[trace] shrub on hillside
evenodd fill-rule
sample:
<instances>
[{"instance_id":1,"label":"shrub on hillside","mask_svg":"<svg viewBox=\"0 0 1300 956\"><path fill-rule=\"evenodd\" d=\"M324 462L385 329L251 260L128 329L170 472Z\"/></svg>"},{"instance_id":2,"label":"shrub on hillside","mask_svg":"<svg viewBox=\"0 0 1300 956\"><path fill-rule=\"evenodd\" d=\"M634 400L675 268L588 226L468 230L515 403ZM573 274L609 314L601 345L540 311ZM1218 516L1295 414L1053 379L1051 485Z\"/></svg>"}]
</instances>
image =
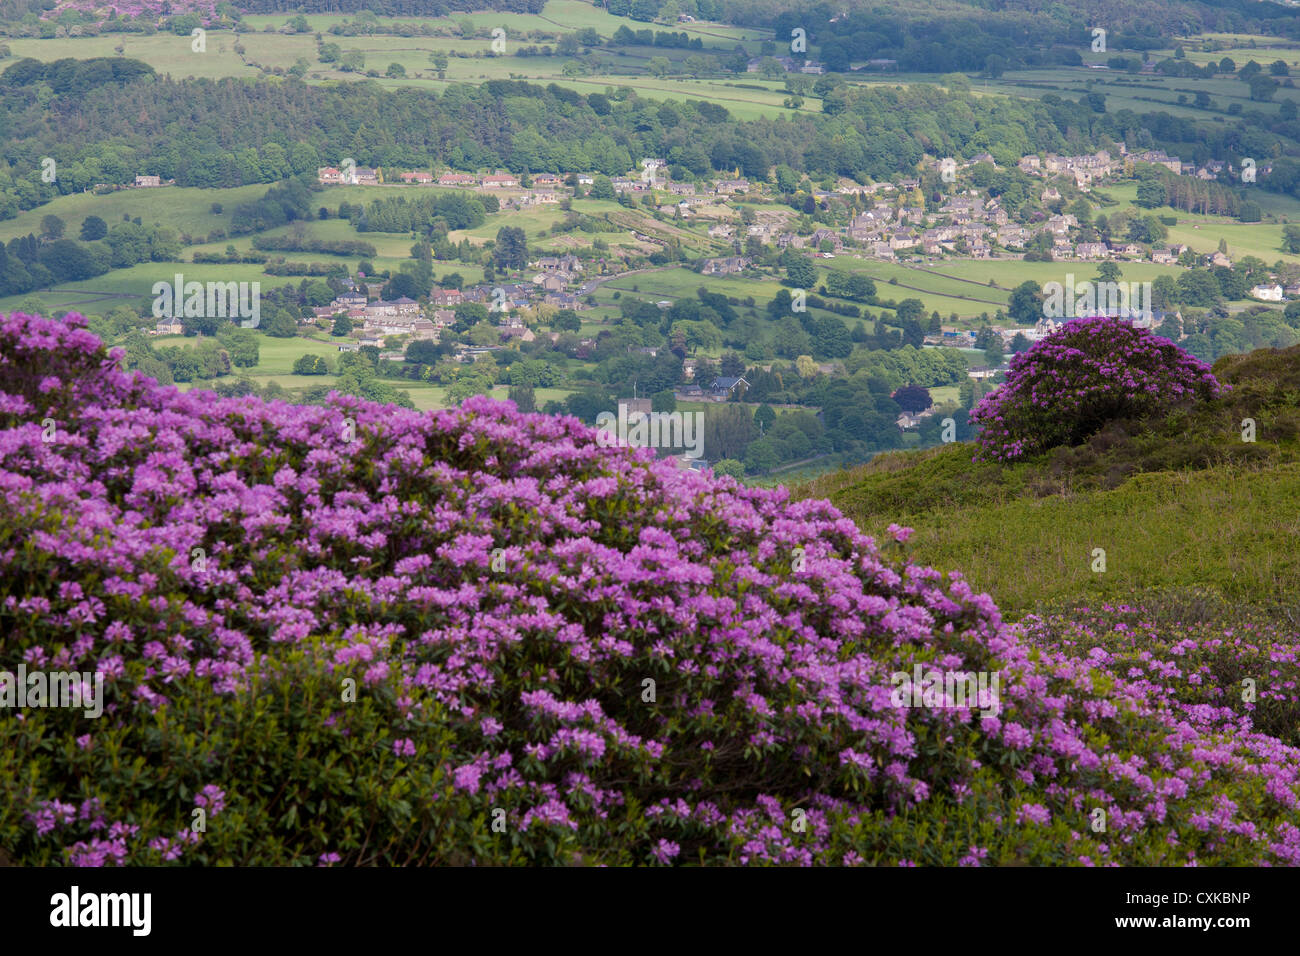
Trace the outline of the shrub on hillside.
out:
<instances>
[{"instance_id":1,"label":"shrub on hillside","mask_svg":"<svg viewBox=\"0 0 1300 956\"><path fill-rule=\"evenodd\" d=\"M1170 342L1119 318L1098 317L1070 321L1059 331L1012 358L1004 386L986 396L969 416L981 429L978 440L980 459L1004 461L1032 455L1057 446L1078 444L1112 420L1139 417L1188 402L1218 397L1223 390L1208 366Z\"/></svg>"},{"instance_id":2,"label":"shrub on hillside","mask_svg":"<svg viewBox=\"0 0 1300 956\"><path fill-rule=\"evenodd\" d=\"M294 361L292 368L293 374L300 375L324 375L329 373L328 365L322 356L308 354L304 354Z\"/></svg>"},{"instance_id":3,"label":"shrub on hillside","mask_svg":"<svg viewBox=\"0 0 1300 956\"><path fill-rule=\"evenodd\" d=\"M754 489L654 459L651 449L603 448L577 419L520 414L510 405L472 397L459 409L423 414L334 394L326 408L177 391L121 371L75 314L55 322L17 314L0 319L0 669L94 670L105 675L103 718L43 707L0 722L0 851L21 864L779 863L784 864L1300 864L1300 753L1239 720L1230 735L1189 725L1185 711L1106 662L1033 646L961 578L908 563L901 528L883 550L823 500L789 504L785 490ZM931 685L921 701L896 700L897 676L914 670L1000 674L999 698L974 705ZM206 811L206 831L190 827L194 809ZM1090 827L1104 809L1106 832Z\"/></svg>"}]
</instances>

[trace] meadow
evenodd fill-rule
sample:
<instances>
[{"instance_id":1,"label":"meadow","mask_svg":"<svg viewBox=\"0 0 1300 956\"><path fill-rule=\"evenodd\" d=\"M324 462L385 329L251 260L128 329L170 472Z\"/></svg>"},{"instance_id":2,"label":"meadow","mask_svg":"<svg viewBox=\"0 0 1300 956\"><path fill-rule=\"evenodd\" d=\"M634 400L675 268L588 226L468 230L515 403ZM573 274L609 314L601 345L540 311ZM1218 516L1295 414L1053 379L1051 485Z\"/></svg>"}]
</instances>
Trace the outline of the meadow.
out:
<instances>
[{"instance_id":1,"label":"meadow","mask_svg":"<svg viewBox=\"0 0 1300 956\"><path fill-rule=\"evenodd\" d=\"M761 42L772 38L769 31L706 22L650 24L612 15L581 0L550 0L540 15L485 12L429 18L377 18L386 27L429 28L438 35L332 35L326 30L351 18L339 16L307 15L311 32L299 34L285 30L293 14L244 16L245 32L209 30L204 52L192 51L190 38L161 33L150 36L115 34L92 37L39 39L23 38L8 41L14 56L50 61L66 57L127 56L150 64L162 75L216 79L223 77L255 78L267 71L287 71L300 61L307 63L307 83L353 82L373 72L372 80L387 88L410 87L440 90L449 84L513 78L560 85L583 93L606 92L613 86L626 87L647 98L683 100L702 99L722 104L740 120L786 114L784 83L746 74L685 75L683 64L690 55L729 53L738 44L756 56ZM519 47L553 46L557 37L590 28L607 39L620 27L689 33L703 42L703 51L634 45L596 48L591 56L519 56ZM348 72L318 60L315 32L344 51L358 51L365 58L362 73ZM651 59L667 58L677 76L654 78L648 71ZM487 32L498 26L506 30L506 54L495 55ZM449 61L441 76L430 60L434 53L444 53ZM800 111L815 113L821 110L820 99L808 96ZM402 67L406 75L394 78L385 75L394 62Z\"/></svg>"},{"instance_id":2,"label":"meadow","mask_svg":"<svg viewBox=\"0 0 1300 956\"><path fill-rule=\"evenodd\" d=\"M1229 105L1237 104L1243 110L1256 110L1268 115L1276 113L1282 101L1290 99L1300 105L1300 90L1279 86L1270 102L1251 101L1248 85L1234 76L1198 77L1174 77L1161 74L1132 74L1120 71L1061 66L1050 68L1015 71L997 79L971 78L973 93L1038 98L1050 92L1075 100L1092 92L1104 94L1108 113L1126 109L1139 113L1160 111L1182 118L1202 121L1226 118ZM1211 101L1209 108L1199 108L1191 104L1198 92L1209 94ZM1103 64L1109 56L1127 53L1095 55L1088 52L1084 60ZM1153 61L1172 56L1172 51L1152 52ZM1255 59L1263 66L1282 57L1271 55L1265 60L1256 55ZM1239 68L1252 57L1233 56ZM925 81L926 76L918 75L912 81ZM1227 54L1219 53L1213 57L1217 61Z\"/></svg>"},{"instance_id":3,"label":"meadow","mask_svg":"<svg viewBox=\"0 0 1300 956\"><path fill-rule=\"evenodd\" d=\"M227 189L208 189L172 186L155 188L128 188L100 194L90 192L59 196L37 208L19 213L14 219L0 220L0 239L5 241L32 233L41 235L41 220L49 214L65 220L65 236L76 238L85 219L94 214L111 226L127 217L140 219L143 224L170 228L177 233L204 236L215 230L228 228L230 214L236 205L258 199L266 192L268 185L249 185ZM221 214L210 211L214 202L224 207Z\"/></svg>"},{"instance_id":4,"label":"meadow","mask_svg":"<svg viewBox=\"0 0 1300 956\"><path fill-rule=\"evenodd\" d=\"M61 284L56 292L47 290L0 298L0 310L6 311L21 308L23 303L35 300L50 309L73 310L101 314L122 305L148 313L153 297L152 288L157 281L172 283L177 272L185 276L185 281L260 282L262 290L286 284L297 284L301 278L268 276L256 264L195 265L191 263L148 262L121 269L115 269L92 279Z\"/></svg>"},{"instance_id":5,"label":"meadow","mask_svg":"<svg viewBox=\"0 0 1300 956\"><path fill-rule=\"evenodd\" d=\"M976 590L991 593L1004 612L1026 612L1044 604L1120 601L1143 589L1172 590L1200 586L1215 589L1229 600L1254 604L1280 603L1300 592L1300 554L1293 546L1300 529L1294 502L1300 491L1300 465L1293 464L1255 473L1229 467L1185 474L1140 475L1116 490L1038 499L1016 498L1000 504L944 509L921 515L848 513L869 533L883 535L888 523L904 523L917 529L908 546L915 561L944 570L961 570ZM1105 572L1093 571L1096 547L1105 550Z\"/></svg>"}]
</instances>

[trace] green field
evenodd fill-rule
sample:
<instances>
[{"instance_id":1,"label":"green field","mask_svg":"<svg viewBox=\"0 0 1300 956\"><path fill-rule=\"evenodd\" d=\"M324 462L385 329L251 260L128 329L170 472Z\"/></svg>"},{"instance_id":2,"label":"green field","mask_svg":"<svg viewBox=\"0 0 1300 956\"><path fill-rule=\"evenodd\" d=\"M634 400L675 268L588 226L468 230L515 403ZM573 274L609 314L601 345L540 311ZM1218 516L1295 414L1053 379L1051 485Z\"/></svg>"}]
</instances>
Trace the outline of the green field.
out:
<instances>
[{"instance_id":1,"label":"green field","mask_svg":"<svg viewBox=\"0 0 1300 956\"><path fill-rule=\"evenodd\" d=\"M91 215L99 216L111 227L125 217L140 218L143 224L164 226L178 233L205 236L213 230L228 229L230 213L237 204L258 199L267 191L269 185L252 185L226 189L212 189L169 187L119 190L100 195L85 193L61 196L32 210L20 213L17 217L0 222L0 238L4 241L31 233L41 234L40 220L47 215L56 215L65 221L67 237L76 238L85 218ZM211 213L212 203L222 203L223 214Z\"/></svg>"},{"instance_id":2,"label":"green field","mask_svg":"<svg viewBox=\"0 0 1300 956\"><path fill-rule=\"evenodd\" d=\"M1159 74L1129 74L1121 71L1095 70L1084 67L1057 67L1012 72L997 80L971 79L974 92L1035 98L1051 92L1075 100L1090 92L1105 94L1108 113L1126 109L1141 113L1160 111L1173 116L1205 122L1226 117L1228 105L1239 104L1243 111L1257 110L1266 114L1275 113L1283 100L1290 99L1300 104L1300 89L1279 88L1269 103L1250 101L1248 85L1234 76L1217 76L1213 78L1169 77ZM1191 104L1197 92L1204 92L1212 98L1209 109L1196 108ZM1084 57L1086 61L1104 63L1112 54L1089 54ZM1154 61L1172 56L1172 51L1162 53L1152 52ZM1270 55L1261 65L1287 57ZM1250 58L1233 57L1239 68ZM903 77L924 82L927 76ZM1185 103L1178 103L1179 94L1185 97ZM1213 57L1216 61L1226 54L1218 53Z\"/></svg>"},{"instance_id":3,"label":"green field","mask_svg":"<svg viewBox=\"0 0 1300 956\"><path fill-rule=\"evenodd\" d=\"M237 369L237 375L224 376L218 379L177 384L181 390L210 389L220 382L246 377L262 388L273 382L288 390L302 389L320 385L332 385L338 381L337 368L340 340L319 332L312 332L309 338L302 335L289 339L275 338L259 333L259 362L252 369ZM420 410L434 410L450 407L444 386L398 379L383 379L386 383L409 394L415 407ZM331 369L330 374L322 376L305 376L292 374L293 363L305 354L324 356ZM548 401L563 401L573 390L564 388L537 388L534 398L539 409ZM160 336L150 339L155 348L178 345L192 348L199 340L182 336ZM503 384L491 388L490 396L499 400L507 399L508 387Z\"/></svg>"},{"instance_id":4,"label":"green field","mask_svg":"<svg viewBox=\"0 0 1300 956\"><path fill-rule=\"evenodd\" d=\"M1300 553L1291 544L1300 532L1300 517L1293 504L1300 491L1300 465L1293 464L1246 475L1235 469L1217 469L1200 473L1141 475L1117 490L1064 497L1013 500L1004 504L946 510L915 518L900 514L851 514L870 533L883 534L887 524L897 521L917 528L908 548L914 561L944 570L962 570L977 591L988 591L1003 610L1029 610L1037 604L1063 601L1087 604L1117 599L1143 588L1215 587L1231 599L1255 602L1283 599L1300 589ZM1106 572L1092 571L1094 548L1106 551Z\"/></svg>"},{"instance_id":5,"label":"green field","mask_svg":"<svg viewBox=\"0 0 1300 956\"><path fill-rule=\"evenodd\" d=\"M610 37L621 25L633 29L643 29L651 25L613 15L585 0L548 0L541 14L521 14L493 11L455 13L446 17L422 17L416 18L380 17L380 23L407 24L417 27L427 25L435 29L457 31L458 25L467 22L479 30L500 26L513 33L535 31L547 33L568 32L586 28L595 29L602 37ZM770 37L770 32L700 21L695 23L672 25L675 32L685 31L706 41L711 38L730 42L756 42ZM268 27L278 30L289 22L293 14L250 15L242 17L243 22L258 32ZM308 14L305 18L313 31L323 31L354 18L340 15ZM655 25L655 29L666 29L661 25Z\"/></svg>"},{"instance_id":6,"label":"green field","mask_svg":"<svg viewBox=\"0 0 1300 956\"><path fill-rule=\"evenodd\" d=\"M1281 243L1284 223L1300 221L1300 199L1256 189L1248 195L1262 207L1266 217L1277 220L1254 223L1244 223L1229 218L1192 213L1163 206L1148 210L1135 206L1137 183L1125 182L1096 190L1096 196L1118 200L1118 206L1096 206L1093 212L1107 215L1121 208L1134 215L1152 215L1177 218L1177 224L1169 228L1167 242L1185 244L1199 254L1208 255L1216 250L1220 239L1226 240L1229 255L1235 259L1249 255L1256 256L1270 265L1278 261L1300 264L1300 256L1283 252Z\"/></svg>"},{"instance_id":7,"label":"green field","mask_svg":"<svg viewBox=\"0 0 1300 956\"><path fill-rule=\"evenodd\" d=\"M603 284L598 295L602 299L607 298L609 293L616 290L625 294L633 293L645 298L652 297L673 298L693 295L700 286L707 285L711 291L744 300L752 296L760 305L771 299L782 286L773 279L753 279L734 277L707 277L685 268L672 268L664 270L625 276Z\"/></svg>"},{"instance_id":8,"label":"green field","mask_svg":"<svg viewBox=\"0 0 1300 956\"><path fill-rule=\"evenodd\" d=\"M93 279L59 285L59 292L40 291L0 299L0 310L16 309L28 299L37 299L52 309L72 310L102 314L122 305L138 309L147 314L150 308L153 285L160 280L171 284L179 271L187 281L260 282L263 289L288 284L295 284L301 279L294 277L273 277L265 275L259 265L247 264L198 265L165 262L161 263L141 263L125 269L116 269Z\"/></svg>"},{"instance_id":9,"label":"green field","mask_svg":"<svg viewBox=\"0 0 1300 956\"><path fill-rule=\"evenodd\" d=\"M352 18L332 15L307 16L312 33L282 32L294 14L245 16L246 32L208 30L205 52L194 52L190 38L161 33L150 36L123 34L57 39L15 39L8 42L15 57L30 57L47 62L66 57L88 58L120 55L148 62L163 76L214 78L228 77L255 78L265 73L283 75L300 60L307 61L307 82L357 81L369 73L383 86L441 89L450 83L478 83L485 80L514 78L544 83L554 82L580 92L606 92L614 86L627 87L646 97L681 100L702 99L726 106L738 119L774 117L787 112L783 83L719 73L690 76L682 65L690 55L729 53L737 43L757 54L760 42L771 38L770 31L705 22L648 24L614 15L581 0L550 0L540 15L485 12L426 18L378 18L383 27L427 29L434 35L333 35L327 30ZM703 51L631 45L585 49L578 55L517 55L521 47L553 47L560 37L591 27L603 38L611 37L621 25L633 30L685 32L702 41ZM359 51L365 59L361 73L346 72L318 60L315 31L345 51ZM652 78L646 70L652 57L668 58L676 76ZM506 53L496 55L488 31L498 27L505 29ZM441 78L429 58L435 51L447 55L449 61ZM820 101L810 96L800 110L819 113ZM389 64L401 64L405 77L387 78ZM764 90L742 89L736 84L764 86Z\"/></svg>"}]
</instances>

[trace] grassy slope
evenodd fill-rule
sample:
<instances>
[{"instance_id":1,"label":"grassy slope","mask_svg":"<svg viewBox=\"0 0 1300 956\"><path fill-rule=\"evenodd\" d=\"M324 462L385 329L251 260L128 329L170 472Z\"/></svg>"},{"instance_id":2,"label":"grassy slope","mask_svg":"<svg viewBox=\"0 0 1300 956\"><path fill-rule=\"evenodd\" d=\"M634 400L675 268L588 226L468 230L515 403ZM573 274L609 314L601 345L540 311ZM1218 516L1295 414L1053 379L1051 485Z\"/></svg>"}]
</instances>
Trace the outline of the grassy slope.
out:
<instances>
[{"instance_id":1,"label":"grassy slope","mask_svg":"<svg viewBox=\"0 0 1300 956\"><path fill-rule=\"evenodd\" d=\"M1009 616L1047 604L1087 605L1101 598L1133 600L1138 594L1207 586L1236 604L1275 608L1300 594L1300 511L1295 506L1300 486L1300 346L1283 351L1267 350L1220 360L1215 373L1235 386L1230 397L1192 412L1149 423L1117 423L1077 449L1063 449L1011 466L971 463L972 446L964 444L919 452L882 455L866 466L829 475L795 488L797 496L828 497L868 533L880 535L895 521L917 530L908 547L921 563L964 573L976 588L988 591ZM1259 432L1254 444L1241 441L1240 421L1255 417ZM1093 571L1096 548L1105 550L1105 572Z\"/></svg>"}]
</instances>

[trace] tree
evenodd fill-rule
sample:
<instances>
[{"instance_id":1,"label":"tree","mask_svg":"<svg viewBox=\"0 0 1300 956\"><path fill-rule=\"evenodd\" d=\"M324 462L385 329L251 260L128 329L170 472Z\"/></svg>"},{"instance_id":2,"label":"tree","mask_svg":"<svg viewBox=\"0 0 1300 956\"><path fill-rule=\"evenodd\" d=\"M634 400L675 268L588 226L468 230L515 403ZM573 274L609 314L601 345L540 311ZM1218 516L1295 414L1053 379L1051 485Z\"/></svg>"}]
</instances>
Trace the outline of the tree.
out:
<instances>
[{"instance_id":1,"label":"tree","mask_svg":"<svg viewBox=\"0 0 1300 956\"><path fill-rule=\"evenodd\" d=\"M323 375L328 374L328 367L323 356L304 354L293 363L293 374L300 375Z\"/></svg>"},{"instance_id":2,"label":"tree","mask_svg":"<svg viewBox=\"0 0 1300 956\"><path fill-rule=\"evenodd\" d=\"M428 340L417 340L410 343L407 347L403 357L404 362L415 365L436 365L441 355L440 346Z\"/></svg>"},{"instance_id":3,"label":"tree","mask_svg":"<svg viewBox=\"0 0 1300 956\"><path fill-rule=\"evenodd\" d=\"M811 259L805 256L792 254L786 257L785 264L788 284L799 288L808 289L816 285L818 276L817 270Z\"/></svg>"},{"instance_id":4,"label":"tree","mask_svg":"<svg viewBox=\"0 0 1300 956\"><path fill-rule=\"evenodd\" d=\"M59 217L52 214L47 214L41 220L41 237L46 240L51 241L59 239L63 236L65 229L65 222Z\"/></svg>"},{"instance_id":5,"label":"tree","mask_svg":"<svg viewBox=\"0 0 1300 956\"><path fill-rule=\"evenodd\" d=\"M466 399L475 395L486 395L490 393L494 378L490 372L475 365L463 371L446 390L446 397L448 402L458 405Z\"/></svg>"},{"instance_id":6,"label":"tree","mask_svg":"<svg viewBox=\"0 0 1300 956\"><path fill-rule=\"evenodd\" d=\"M1300 226L1288 225L1283 228L1282 251L1292 255L1300 254Z\"/></svg>"},{"instance_id":7,"label":"tree","mask_svg":"<svg viewBox=\"0 0 1300 956\"><path fill-rule=\"evenodd\" d=\"M536 411L535 395L533 387L528 385L512 385L508 390L507 396L509 400L514 402L520 412L532 412Z\"/></svg>"},{"instance_id":8,"label":"tree","mask_svg":"<svg viewBox=\"0 0 1300 956\"><path fill-rule=\"evenodd\" d=\"M386 72L386 76L390 78L404 78L406 74L405 68L399 63L393 62L388 65Z\"/></svg>"},{"instance_id":9,"label":"tree","mask_svg":"<svg viewBox=\"0 0 1300 956\"><path fill-rule=\"evenodd\" d=\"M671 71L672 67L671 62L665 57L661 56L651 57L647 67L650 73L655 76L661 78L667 76Z\"/></svg>"},{"instance_id":10,"label":"tree","mask_svg":"<svg viewBox=\"0 0 1300 956\"><path fill-rule=\"evenodd\" d=\"M1166 188L1160 180L1148 180L1139 184L1135 201L1137 205L1149 209L1164 205L1166 201Z\"/></svg>"},{"instance_id":11,"label":"tree","mask_svg":"<svg viewBox=\"0 0 1300 956\"><path fill-rule=\"evenodd\" d=\"M791 315L787 315L778 322L777 330L774 335L773 344L777 355L789 359L793 359L800 355L811 351L811 338L798 321Z\"/></svg>"},{"instance_id":12,"label":"tree","mask_svg":"<svg viewBox=\"0 0 1300 956\"><path fill-rule=\"evenodd\" d=\"M229 355L231 362L235 367L246 368L253 368L259 363L260 352L257 333L250 329L246 329L228 324L219 330L217 336L219 342Z\"/></svg>"},{"instance_id":13,"label":"tree","mask_svg":"<svg viewBox=\"0 0 1300 956\"><path fill-rule=\"evenodd\" d=\"M770 438L760 437L748 446L744 459L746 472L765 474L781 462L777 446Z\"/></svg>"},{"instance_id":14,"label":"tree","mask_svg":"<svg viewBox=\"0 0 1300 956\"><path fill-rule=\"evenodd\" d=\"M298 331L298 323L294 316L282 308L275 308L268 317L263 327L265 331L269 336L281 338L288 338L296 336Z\"/></svg>"},{"instance_id":15,"label":"tree","mask_svg":"<svg viewBox=\"0 0 1300 956\"><path fill-rule=\"evenodd\" d=\"M343 337L349 335L353 328L352 320L345 314L339 314L335 318L330 334L335 337Z\"/></svg>"},{"instance_id":16,"label":"tree","mask_svg":"<svg viewBox=\"0 0 1300 956\"><path fill-rule=\"evenodd\" d=\"M1189 269L1181 274L1176 281L1179 300L1182 304L1197 307L1210 308L1218 304L1222 291L1221 285L1212 273L1204 269Z\"/></svg>"},{"instance_id":17,"label":"tree","mask_svg":"<svg viewBox=\"0 0 1300 956\"><path fill-rule=\"evenodd\" d=\"M97 216L92 215L87 217L82 223L80 230L80 238L84 241L92 241L104 238L107 234L108 230L107 225L103 219Z\"/></svg>"},{"instance_id":18,"label":"tree","mask_svg":"<svg viewBox=\"0 0 1300 956\"><path fill-rule=\"evenodd\" d=\"M481 303L460 303L453 308L455 319L454 327L457 332L466 332L476 324L487 322L490 316L487 306Z\"/></svg>"},{"instance_id":19,"label":"tree","mask_svg":"<svg viewBox=\"0 0 1300 956\"><path fill-rule=\"evenodd\" d=\"M578 332L581 327L581 319L574 310L565 308L558 311L550 322L551 329L560 332Z\"/></svg>"},{"instance_id":20,"label":"tree","mask_svg":"<svg viewBox=\"0 0 1300 956\"><path fill-rule=\"evenodd\" d=\"M415 299L427 294L428 289L421 290L419 281L414 274L403 272L399 272L386 282L381 291L383 297L390 300L403 297Z\"/></svg>"},{"instance_id":21,"label":"tree","mask_svg":"<svg viewBox=\"0 0 1300 956\"><path fill-rule=\"evenodd\" d=\"M745 450L758 434L752 414L747 407L741 404L729 403L711 407L705 412L703 445L706 455L711 458L734 458L743 459Z\"/></svg>"},{"instance_id":22,"label":"tree","mask_svg":"<svg viewBox=\"0 0 1300 956\"><path fill-rule=\"evenodd\" d=\"M569 396L565 403L568 413L582 421L590 424L594 424L599 414L605 411L616 412L616 399L611 393L604 389L586 388Z\"/></svg>"},{"instance_id":23,"label":"tree","mask_svg":"<svg viewBox=\"0 0 1300 956\"><path fill-rule=\"evenodd\" d=\"M990 341L984 352L985 361L990 368L995 368L1001 365L1005 356L1004 350L1000 336L995 336Z\"/></svg>"},{"instance_id":24,"label":"tree","mask_svg":"<svg viewBox=\"0 0 1300 956\"><path fill-rule=\"evenodd\" d=\"M528 260L527 239L523 229L516 227L502 227L497 233L495 247L493 251L493 260L497 267L503 270L520 269L526 267Z\"/></svg>"},{"instance_id":25,"label":"tree","mask_svg":"<svg viewBox=\"0 0 1300 956\"><path fill-rule=\"evenodd\" d=\"M1020 324L1034 324L1042 317L1043 297L1042 292L1038 284L1031 279L1017 286L1011 293L1009 298L1008 313L1013 320Z\"/></svg>"},{"instance_id":26,"label":"tree","mask_svg":"<svg viewBox=\"0 0 1300 956\"><path fill-rule=\"evenodd\" d=\"M892 398L904 412L914 413L923 411L933 406L933 401L928 389L921 386L909 385L901 388L893 393Z\"/></svg>"},{"instance_id":27,"label":"tree","mask_svg":"<svg viewBox=\"0 0 1300 956\"><path fill-rule=\"evenodd\" d=\"M918 298L907 298L898 303L896 310L896 315L900 325L904 325L909 322L917 322L924 317L924 304Z\"/></svg>"},{"instance_id":28,"label":"tree","mask_svg":"<svg viewBox=\"0 0 1300 956\"><path fill-rule=\"evenodd\" d=\"M676 396L674 390L670 387L654 392L651 396L651 407L653 412L659 412L670 413L677 410L677 405Z\"/></svg>"},{"instance_id":29,"label":"tree","mask_svg":"<svg viewBox=\"0 0 1300 956\"><path fill-rule=\"evenodd\" d=\"M1097 272L1097 277L1100 282L1117 282L1120 278L1122 273L1119 265L1111 261L1105 261L1099 266Z\"/></svg>"},{"instance_id":30,"label":"tree","mask_svg":"<svg viewBox=\"0 0 1300 956\"><path fill-rule=\"evenodd\" d=\"M1278 87L1277 81L1267 76L1257 75L1249 79L1250 99L1257 102L1266 102L1271 101Z\"/></svg>"},{"instance_id":31,"label":"tree","mask_svg":"<svg viewBox=\"0 0 1300 956\"><path fill-rule=\"evenodd\" d=\"M39 266L44 266L56 282L81 280L103 274L109 267L109 255L93 255L89 247L68 239L58 239L41 248L39 259Z\"/></svg>"}]
</instances>

